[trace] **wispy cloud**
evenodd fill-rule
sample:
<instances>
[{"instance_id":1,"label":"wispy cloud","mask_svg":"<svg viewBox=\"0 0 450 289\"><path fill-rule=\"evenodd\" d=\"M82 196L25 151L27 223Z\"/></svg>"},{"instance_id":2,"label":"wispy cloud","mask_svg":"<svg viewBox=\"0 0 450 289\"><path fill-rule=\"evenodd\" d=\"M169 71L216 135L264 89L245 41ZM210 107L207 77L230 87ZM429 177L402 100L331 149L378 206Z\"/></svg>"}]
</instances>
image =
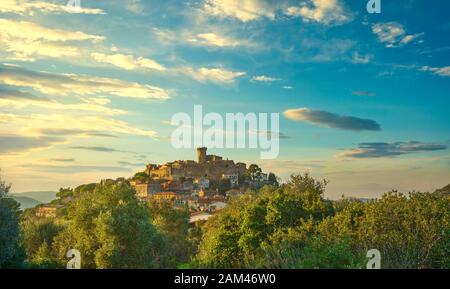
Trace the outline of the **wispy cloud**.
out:
<instances>
[{"instance_id":1,"label":"wispy cloud","mask_svg":"<svg viewBox=\"0 0 450 289\"><path fill-rule=\"evenodd\" d=\"M83 150L96 152L113 153L120 153L135 154L139 154L139 152L132 151L126 150L122 150L109 147L101 146L72 146L71 149L78 150Z\"/></svg>"},{"instance_id":2,"label":"wispy cloud","mask_svg":"<svg viewBox=\"0 0 450 289\"><path fill-rule=\"evenodd\" d=\"M65 138L46 136L36 137L32 137L13 135L0 135L0 155L15 153L30 152L28 151L39 149L45 149L50 147L56 144L65 143Z\"/></svg>"},{"instance_id":3,"label":"wispy cloud","mask_svg":"<svg viewBox=\"0 0 450 289\"><path fill-rule=\"evenodd\" d=\"M2 0L0 3L0 13L7 13L26 14L32 16L37 13L68 13L66 5L52 3L48 1L30 0ZM77 10L77 13L88 14L96 14L94 15L102 14L106 14L104 10L96 8L88 8L84 6Z\"/></svg>"},{"instance_id":4,"label":"wispy cloud","mask_svg":"<svg viewBox=\"0 0 450 289\"><path fill-rule=\"evenodd\" d=\"M144 163L134 163L126 161L119 161L118 164L122 166L135 167L144 167L148 164Z\"/></svg>"},{"instance_id":5,"label":"wispy cloud","mask_svg":"<svg viewBox=\"0 0 450 289\"><path fill-rule=\"evenodd\" d=\"M236 19L245 22L254 21L264 19L275 20L278 13L293 17L299 17L308 22L314 22L327 25L334 24L339 24L347 22L353 18L344 5L343 1L339 0L310 0L304 1L298 6L289 5L292 1L280 0L276 1L266 0L229 0L225 1L217 0L206 0L204 6L204 11L208 14L218 17L223 18L227 17Z\"/></svg>"},{"instance_id":6,"label":"wispy cloud","mask_svg":"<svg viewBox=\"0 0 450 289\"><path fill-rule=\"evenodd\" d=\"M372 120L359 118L357 117L340 115L324 111L313 110L306 108L299 108L295 109L291 109L287 110L283 113L285 117L291 120L295 121L299 121L306 122L326 127L354 131L380 131L381 129L380 125L376 122Z\"/></svg>"},{"instance_id":7,"label":"wispy cloud","mask_svg":"<svg viewBox=\"0 0 450 289\"><path fill-rule=\"evenodd\" d=\"M49 162L66 163L71 163L75 162L75 159L73 158L50 158L43 161Z\"/></svg>"},{"instance_id":8,"label":"wispy cloud","mask_svg":"<svg viewBox=\"0 0 450 289\"><path fill-rule=\"evenodd\" d=\"M110 133L92 130L75 129L57 128L25 128L21 131L32 135L47 136L52 136L77 137L75 136L84 137L91 137L114 138L118 138L118 136Z\"/></svg>"},{"instance_id":9,"label":"wispy cloud","mask_svg":"<svg viewBox=\"0 0 450 289\"><path fill-rule=\"evenodd\" d=\"M5 113L0 113L0 123L6 126L13 126L9 131L24 136L31 136L36 137L44 135L70 135L68 134L86 136L120 134L133 135L154 138L158 135L156 131L150 130L145 130L121 120L96 115L60 114L34 114L30 115Z\"/></svg>"},{"instance_id":10,"label":"wispy cloud","mask_svg":"<svg viewBox=\"0 0 450 289\"><path fill-rule=\"evenodd\" d=\"M193 27L190 29L170 30L157 28L152 28L152 34L158 39L161 44L172 46L175 45L187 45L195 47L200 47L212 49L235 49L242 48L256 50L264 50L264 46L248 38L242 38L234 35L229 30L219 26L208 25L208 29L206 32L204 27Z\"/></svg>"},{"instance_id":11,"label":"wispy cloud","mask_svg":"<svg viewBox=\"0 0 450 289\"><path fill-rule=\"evenodd\" d=\"M219 0L206 0L204 6L204 11L209 14L213 15L217 17L229 17L237 19L244 22L261 19L263 17L271 19L275 18L276 11L281 8L284 1L256 0L229 0L225 1Z\"/></svg>"},{"instance_id":12,"label":"wispy cloud","mask_svg":"<svg viewBox=\"0 0 450 289\"><path fill-rule=\"evenodd\" d=\"M264 75L259 75L261 76L254 76L251 81L254 82L273 83L272 82L278 81L281 79L277 78Z\"/></svg>"},{"instance_id":13,"label":"wispy cloud","mask_svg":"<svg viewBox=\"0 0 450 289\"><path fill-rule=\"evenodd\" d=\"M196 69L191 67L185 67L179 69L180 72L200 82L211 82L217 84L225 85L229 85L235 83L236 79L246 75L246 72L233 71L223 68L208 68L204 67Z\"/></svg>"},{"instance_id":14,"label":"wispy cloud","mask_svg":"<svg viewBox=\"0 0 450 289\"><path fill-rule=\"evenodd\" d=\"M107 94L117 96L133 98L149 99L164 100L170 98L169 91L159 87L133 82L129 82L117 79L93 76L72 74L59 74L47 72L40 72L28 70L22 68L0 65L0 83L12 86L28 87L34 89L43 93L64 96L69 94L86 95Z\"/></svg>"},{"instance_id":15,"label":"wispy cloud","mask_svg":"<svg viewBox=\"0 0 450 289\"><path fill-rule=\"evenodd\" d=\"M73 146L72 149L83 150L87 150L99 152L122 152L122 151L111 148L98 146Z\"/></svg>"},{"instance_id":16,"label":"wispy cloud","mask_svg":"<svg viewBox=\"0 0 450 289\"><path fill-rule=\"evenodd\" d=\"M354 52L352 56L352 62L355 64L368 64L372 59L372 55L361 55L360 53L356 52Z\"/></svg>"},{"instance_id":17,"label":"wispy cloud","mask_svg":"<svg viewBox=\"0 0 450 289\"><path fill-rule=\"evenodd\" d=\"M19 21L7 19L0 19L0 43L4 50L12 54L12 58L16 60L27 61L33 61L38 57L62 58L63 57L75 56L80 54L79 48L72 43L76 42L88 41L93 42L98 42L104 40L103 36L89 34L79 31L72 31L45 27L36 23L25 21Z\"/></svg>"},{"instance_id":18,"label":"wispy cloud","mask_svg":"<svg viewBox=\"0 0 450 289\"><path fill-rule=\"evenodd\" d=\"M422 71L426 71L431 72L436 75L444 77L450 77L450 66L438 68L437 67L433 67L425 66L420 69Z\"/></svg>"},{"instance_id":19,"label":"wispy cloud","mask_svg":"<svg viewBox=\"0 0 450 289\"><path fill-rule=\"evenodd\" d=\"M85 98L81 97L79 103L62 103L58 101L47 98L36 96L30 93L17 90L4 88L0 84L0 107L5 107L17 109L22 109L28 107L35 107L49 110L72 111L80 111L98 113L109 115L123 115L129 112L120 109L116 109L108 107L109 99L103 97L101 98L91 97Z\"/></svg>"},{"instance_id":20,"label":"wispy cloud","mask_svg":"<svg viewBox=\"0 0 450 289\"><path fill-rule=\"evenodd\" d=\"M346 60L351 57L350 52L356 44L354 40L348 39L333 38L329 39L310 38L306 37L306 38L301 39L301 46L302 50L298 52L299 54L300 61L305 62L326 62Z\"/></svg>"},{"instance_id":21,"label":"wispy cloud","mask_svg":"<svg viewBox=\"0 0 450 289\"><path fill-rule=\"evenodd\" d=\"M352 94L356 96L371 97L376 96L376 93L369 91L363 90L359 90L357 91L353 91Z\"/></svg>"},{"instance_id":22,"label":"wispy cloud","mask_svg":"<svg viewBox=\"0 0 450 289\"><path fill-rule=\"evenodd\" d=\"M338 155L338 158L375 158L390 157L394 157L407 154L425 152L439 151L448 149L446 145L431 143L426 143L414 141L404 142L387 143L383 142L377 143L363 143L359 144L357 149L351 149L344 152Z\"/></svg>"},{"instance_id":23,"label":"wispy cloud","mask_svg":"<svg viewBox=\"0 0 450 289\"><path fill-rule=\"evenodd\" d=\"M242 45L243 43L242 41L229 37L219 35L215 33L200 33L189 39L187 40L191 43L195 45L204 46L228 47L236 47Z\"/></svg>"},{"instance_id":24,"label":"wispy cloud","mask_svg":"<svg viewBox=\"0 0 450 289\"><path fill-rule=\"evenodd\" d=\"M125 0L125 8L129 11L133 13L138 15L142 15L144 11L145 7L141 0Z\"/></svg>"},{"instance_id":25,"label":"wispy cloud","mask_svg":"<svg viewBox=\"0 0 450 289\"><path fill-rule=\"evenodd\" d=\"M28 164L23 166L27 168L36 169L42 171L50 172L58 174L71 174L91 172L105 172L109 173L114 172L129 172L133 171L130 168L122 166L101 166L79 165L44 165L32 164Z\"/></svg>"},{"instance_id":26,"label":"wispy cloud","mask_svg":"<svg viewBox=\"0 0 450 289\"><path fill-rule=\"evenodd\" d=\"M99 63L103 63L110 64L117 67L128 70L142 69L147 70L164 71L168 69L154 60L148 58L140 57L136 57L132 55L128 55L117 53L119 54L91 53L91 58Z\"/></svg>"},{"instance_id":27,"label":"wispy cloud","mask_svg":"<svg viewBox=\"0 0 450 289\"><path fill-rule=\"evenodd\" d=\"M381 43L385 43L386 47L392 48L401 46L405 45L422 36L425 33L410 34L406 34L406 29L402 24L395 22L389 22L387 23L377 23L372 26L372 32L377 35L378 39Z\"/></svg>"},{"instance_id":28,"label":"wispy cloud","mask_svg":"<svg viewBox=\"0 0 450 289\"><path fill-rule=\"evenodd\" d=\"M291 6L287 8L286 13L289 16L294 16L301 17L305 21L312 21L328 25L329 24L339 24L347 22L351 20L351 16L344 6L343 1L337 0L311 0L304 2L299 6Z\"/></svg>"}]
</instances>

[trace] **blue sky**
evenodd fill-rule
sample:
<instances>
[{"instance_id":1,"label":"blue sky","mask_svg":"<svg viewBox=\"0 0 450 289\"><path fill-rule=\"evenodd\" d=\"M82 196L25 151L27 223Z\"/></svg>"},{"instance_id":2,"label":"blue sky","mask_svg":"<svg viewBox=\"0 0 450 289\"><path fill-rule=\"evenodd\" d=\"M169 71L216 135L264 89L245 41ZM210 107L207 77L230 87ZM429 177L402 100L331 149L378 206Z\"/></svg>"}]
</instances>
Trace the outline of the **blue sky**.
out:
<instances>
[{"instance_id":1,"label":"blue sky","mask_svg":"<svg viewBox=\"0 0 450 289\"><path fill-rule=\"evenodd\" d=\"M81 13L68 13L65 7L66 1L33 1L1 0L0 7L0 164L3 177L13 184L13 191L52 190L110 177L129 176L143 168L146 162L160 163L177 159L194 159L195 151L172 149L169 138L174 128L167 124L175 112L192 113L194 104L202 104L206 112L230 113L243 112L277 112L281 114L280 129L284 136L280 141L280 157L274 160L260 160L258 150L212 150L217 154L239 161L258 164L284 178L295 172L309 171L315 176L330 179L327 197L336 198L342 195L374 197L392 189L430 191L448 184L450 177L450 118L449 114L450 68L450 21L447 16L450 4L445 1L410 0L406 1L382 0L382 14L367 14L365 0L283 0L277 1L251 0L141 1L137 0L81 1Z\"/></svg>"}]
</instances>

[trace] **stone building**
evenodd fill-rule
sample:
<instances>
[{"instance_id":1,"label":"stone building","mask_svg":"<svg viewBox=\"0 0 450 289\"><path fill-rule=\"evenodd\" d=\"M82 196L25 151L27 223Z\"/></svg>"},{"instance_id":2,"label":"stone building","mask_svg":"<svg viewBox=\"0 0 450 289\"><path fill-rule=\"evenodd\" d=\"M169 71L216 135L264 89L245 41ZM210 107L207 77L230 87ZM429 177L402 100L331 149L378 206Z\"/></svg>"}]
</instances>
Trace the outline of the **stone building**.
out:
<instances>
[{"instance_id":1,"label":"stone building","mask_svg":"<svg viewBox=\"0 0 450 289\"><path fill-rule=\"evenodd\" d=\"M180 196L173 192L160 192L162 193L157 193L153 195L152 194L152 198L158 202L170 201L173 202L180 200L181 198Z\"/></svg>"},{"instance_id":2,"label":"stone building","mask_svg":"<svg viewBox=\"0 0 450 289\"><path fill-rule=\"evenodd\" d=\"M64 206L58 206L44 205L37 208L35 216L36 215L37 217L48 218L56 218L57 216L57 212L58 208L62 208Z\"/></svg>"},{"instance_id":3,"label":"stone building","mask_svg":"<svg viewBox=\"0 0 450 289\"><path fill-rule=\"evenodd\" d=\"M157 183L151 183L147 182L143 183L135 182L131 182L131 186L135 189L137 197L142 198L146 198L151 195L158 193L162 191L161 186L161 184Z\"/></svg>"},{"instance_id":4,"label":"stone building","mask_svg":"<svg viewBox=\"0 0 450 289\"><path fill-rule=\"evenodd\" d=\"M214 155L207 155L207 148L197 148L197 161L187 160L181 160L160 165L149 164L145 171L153 180L171 180L178 181L181 179L191 179L193 180L201 178L218 181L225 175L229 176L234 175L240 176L246 173L246 164L242 163L236 163L231 160L224 160L222 157Z\"/></svg>"}]
</instances>

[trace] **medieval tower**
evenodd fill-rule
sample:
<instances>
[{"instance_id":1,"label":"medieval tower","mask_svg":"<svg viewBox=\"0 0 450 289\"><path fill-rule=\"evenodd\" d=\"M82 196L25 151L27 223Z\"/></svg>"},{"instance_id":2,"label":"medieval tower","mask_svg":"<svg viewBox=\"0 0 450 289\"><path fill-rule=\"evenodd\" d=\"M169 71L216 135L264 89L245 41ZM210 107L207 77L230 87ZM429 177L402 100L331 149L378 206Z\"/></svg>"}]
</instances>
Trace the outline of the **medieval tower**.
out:
<instances>
[{"instance_id":1,"label":"medieval tower","mask_svg":"<svg viewBox=\"0 0 450 289\"><path fill-rule=\"evenodd\" d=\"M197 148L197 157L198 163L202 164L206 163L207 159L207 148L205 147L200 147L202 148Z\"/></svg>"}]
</instances>

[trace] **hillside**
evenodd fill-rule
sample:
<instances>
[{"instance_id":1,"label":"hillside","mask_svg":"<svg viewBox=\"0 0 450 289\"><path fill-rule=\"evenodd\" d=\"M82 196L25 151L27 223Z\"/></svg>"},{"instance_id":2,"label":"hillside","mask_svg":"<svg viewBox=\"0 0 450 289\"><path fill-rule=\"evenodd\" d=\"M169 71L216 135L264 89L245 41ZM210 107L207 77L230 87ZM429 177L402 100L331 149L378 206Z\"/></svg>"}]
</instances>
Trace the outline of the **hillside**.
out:
<instances>
[{"instance_id":1,"label":"hillside","mask_svg":"<svg viewBox=\"0 0 450 289\"><path fill-rule=\"evenodd\" d=\"M436 190L437 193L441 193L450 194L450 184L440 189Z\"/></svg>"},{"instance_id":2,"label":"hillside","mask_svg":"<svg viewBox=\"0 0 450 289\"><path fill-rule=\"evenodd\" d=\"M20 205L21 210L24 210L29 208L33 208L37 206L38 205L42 204L42 202L40 202L32 198L23 196L13 195L9 195L10 198L16 200Z\"/></svg>"},{"instance_id":3,"label":"hillside","mask_svg":"<svg viewBox=\"0 0 450 289\"><path fill-rule=\"evenodd\" d=\"M25 197L33 199L41 203L48 203L55 199L56 199L56 192L50 191L38 191L34 192L14 193L10 194L11 197Z\"/></svg>"}]
</instances>

